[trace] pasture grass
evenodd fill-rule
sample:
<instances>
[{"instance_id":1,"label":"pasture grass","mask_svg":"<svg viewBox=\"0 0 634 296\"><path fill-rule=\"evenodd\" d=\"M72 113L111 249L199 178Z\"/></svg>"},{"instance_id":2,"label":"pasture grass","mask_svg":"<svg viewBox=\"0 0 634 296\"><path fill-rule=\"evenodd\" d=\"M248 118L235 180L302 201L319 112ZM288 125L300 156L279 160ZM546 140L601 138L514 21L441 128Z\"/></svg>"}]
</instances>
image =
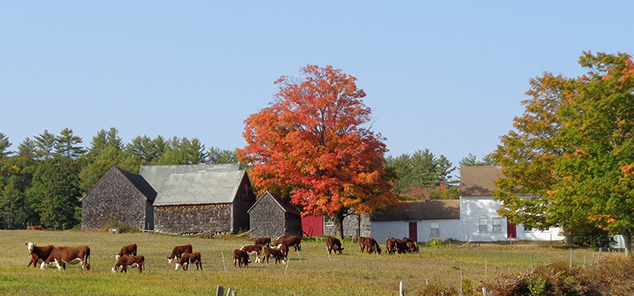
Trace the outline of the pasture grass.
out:
<instances>
[{"instance_id":1,"label":"pasture grass","mask_svg":"<svg viewBox=\"0 0 634 296\"><path fill-rule=\"evenodd\" d=\"M429 248L422 246L420 254L374 255L359 252L358 245L350 240L343 240L343 255L328 255L324 242L318 239L302 242L302 252L290 251L288 266L271 262L267 265L253 262L248 269L233 268L232 250L253 242L245 238L230 236L211 239L187 236L174 236L150 233L133 233L111 234L107 232L0 230L0 295L215 295L216 287L222 285L237 291L239 295L397 295L399 288L399 282L403 280L406 294L414 294L428 282L437 283L452 287L460 287L461 269L465 278L476 283L493 279L498 275L516 273L529 269L531 256L535 267L543 264L542 258L549 263L556 261L569 262L570 250L560 243L524 242L482 244L476 247L457 245ZM81 272L78 265L68 265L67 270L28 268L29 256L25 244L30 241L38 245L72 246L87 245L91 248L91 271ZM174 271L174 265L166 261L174 246L192 243L194 252L201 252L204 271ZM137 269L128 269L127 273L113 274L110 270L116 262L115 255L121 247L132 243L137 243L139 255L145 256L146 267L141 275ZM597 253L594 249L574 249L574 264L590 264Z\"/></svg>"}]
</instances>

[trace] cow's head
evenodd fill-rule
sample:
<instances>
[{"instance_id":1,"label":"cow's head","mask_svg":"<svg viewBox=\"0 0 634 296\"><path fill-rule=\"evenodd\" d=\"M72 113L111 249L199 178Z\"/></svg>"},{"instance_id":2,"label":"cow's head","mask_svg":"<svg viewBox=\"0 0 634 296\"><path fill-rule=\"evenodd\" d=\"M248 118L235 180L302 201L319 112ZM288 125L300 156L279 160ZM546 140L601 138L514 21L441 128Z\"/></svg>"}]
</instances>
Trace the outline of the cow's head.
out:
<instances>
[{"instance_id":1,"label":"cow's head","mask_svg":"<svg viewBox=\"0 0 634 296\"><path fill-rule=\"evenodd\" d=\"M26 243L24 244L26 245L29 252L32 253L32 252L34 248L34 244L31 242Z\"/></svg>"},{"instance_id":2,"label":"cow's head","mask_svg":"<svg viewBox=\"0 0 634 296\"><path fill-rule=\"evenodd\" d=\"M118 253L116 256L115 254L115 259L117 260L121 257Z\"/></svg>"},{"instance_id":3,"label":"cow's head","mask_svg":"<svg viewBox=\"0 0 634 296\"><path fill-rule=\"evenodd\" d=\"M117 272L120 266L118 265L117 265L110 270L114 273L116 273Z\"/></svg>"}]
</instances>

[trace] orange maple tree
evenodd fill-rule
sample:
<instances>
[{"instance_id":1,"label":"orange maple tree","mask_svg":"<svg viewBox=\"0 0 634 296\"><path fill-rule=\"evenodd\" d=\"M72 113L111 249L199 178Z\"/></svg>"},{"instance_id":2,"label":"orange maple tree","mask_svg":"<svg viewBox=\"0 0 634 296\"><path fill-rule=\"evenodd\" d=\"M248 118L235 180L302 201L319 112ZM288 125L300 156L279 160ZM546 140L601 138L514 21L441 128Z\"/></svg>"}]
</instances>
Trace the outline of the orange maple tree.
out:
<instances>
[{"instance_id":1,"label":"orange maple tree","mask_svg":"<svg viewBox=\"0 0 634 296\"><path fill-rule=\"evenodd\" d=\"M387 167L384 155L387 150L383 137L364 127L371 119L371 109L360 100L367 94L356 86L356 78L330 66L322 68L314 65L309 65L300 69L305 78L299 81L283 76L275 82L281 87L273 102L259 112L251 115L245 121L244 137L248 145L237 151L240 162L250 165L249 174L258 193L268 191L280 195L299 207L303 215L327 215L332 216L337 236L343 237L343 218L350 214L369 214L379 209L394 207L401 202L401 198L391 192L391 183L396 177L395 173Z\"/></svg>"}]
</instances>

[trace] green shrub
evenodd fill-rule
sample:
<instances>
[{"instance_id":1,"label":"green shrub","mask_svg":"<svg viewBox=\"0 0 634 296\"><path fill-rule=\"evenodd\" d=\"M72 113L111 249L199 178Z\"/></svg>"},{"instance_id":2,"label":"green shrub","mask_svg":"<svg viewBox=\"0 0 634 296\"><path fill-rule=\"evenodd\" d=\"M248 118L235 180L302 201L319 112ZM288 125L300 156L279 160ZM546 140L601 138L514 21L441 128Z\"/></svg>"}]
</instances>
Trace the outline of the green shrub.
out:
<instances>
[{"instance_id":1,"label":"green shrub","mask_svg":"<svg viewBox=\"0 0 634 296\"><path fill-rule=\"evenodd\" d=\"M140 232L140 228L131 226L128 224L123 222L119 222L114 220L109 220L106 224L106 226L102 228L102 230L107 231L112 228L116 228L120 229L122 233L129 233Z\"/></svg>"},{"instance_id":2,"label":"green shrub","mask_svg":"<svg viewBox=\"0 0 634 296\"><path fill-rule=\"evenodd\" d=\"M444 243L440 238L436 237L435 238L431 240L428 244L428 247L440 247L444 246Z\"/></svg>"}]
</instances>

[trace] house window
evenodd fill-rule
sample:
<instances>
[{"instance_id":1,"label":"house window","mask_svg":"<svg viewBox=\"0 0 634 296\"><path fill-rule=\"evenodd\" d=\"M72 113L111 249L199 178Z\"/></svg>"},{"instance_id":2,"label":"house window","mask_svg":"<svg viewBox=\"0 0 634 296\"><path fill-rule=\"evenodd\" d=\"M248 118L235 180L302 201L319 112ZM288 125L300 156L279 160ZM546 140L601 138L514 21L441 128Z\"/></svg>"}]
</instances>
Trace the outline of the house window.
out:
<instances>
[{"instance_id":1,"label":"house window","mask_svg":"<svg viewBox=\"0 0 634 296\"><path fill-rule=\"evenodd\" d=\"M533 232L533 228L531 226L523 225L524 232L529 233L529 232Z\"/></svg>"},{"instance_id":2,"label":"house window","mask_svg":"<svg viewBox=\"0 0 634 296\"><path fill-rule=\"evenodd\" d=\"M324 226L334 226L334 223L332 217L328 216L324 216Z\"/></svg>"},{"instance_id":3,"label":"house window","mask_svg":"<svg viewBox=\"0 0 634 296\"><path fill-rule=\"evenodd\" d=\"M501 231L501 218L497 217L499 218L492 218L492 232L495 233L500 233Z\"/></svg>"},{"instance_id":4,"label":"house window","mask_svg":"<svg viewBox=\"0 0 634 296\"><path fill-rule=\"evenodd\" d=\"M487 231L488 224L488 220L485 216L485 218L479 218L479 232L484 233L488 232Z\"/></svg>"},{"instance_id":5,"label":"house window","mask_svg":"<svg viewBox=\"0 0 634 296\"><path fill-rule=\"evenodd\" d=\"M431 222L430 231L430 236L433 237L439 237L439 222Z\"/></svg>"}]
</instances>

